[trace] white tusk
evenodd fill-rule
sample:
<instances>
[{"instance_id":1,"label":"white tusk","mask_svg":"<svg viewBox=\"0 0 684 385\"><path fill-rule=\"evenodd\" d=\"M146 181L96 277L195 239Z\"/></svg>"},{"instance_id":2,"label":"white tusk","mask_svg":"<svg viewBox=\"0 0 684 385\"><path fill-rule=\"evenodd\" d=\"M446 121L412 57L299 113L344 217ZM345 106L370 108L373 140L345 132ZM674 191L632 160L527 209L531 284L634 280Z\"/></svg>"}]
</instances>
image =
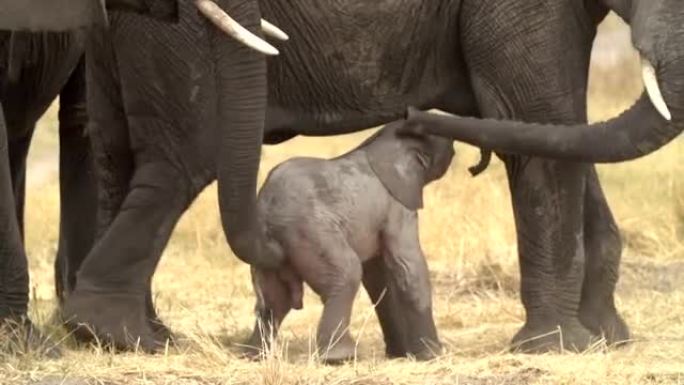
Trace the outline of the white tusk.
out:
<instances>
[{"instance_id":1,"label":"white tusk","mask_svg":"<svg viewBox=\"0 0 684 385\"><path fill-rule=\"evenodd\" d=\"M195 0L195 4L199 11L220 29L243 44L257 51L267 55L278 55L279 51L274 47L242 26L222 10L217 4L210 0Z\"/></svg>"},{"instance_id":2,"label":"white tusk","mask_svg":"<svg viewBox=\"0 0 684 385\"><path fill-rule=\"evenodd\" d=\"M669 122L672 118L671 114L663 97L661 92L654 67L646 58L641 57L642 75L643 81L651 102L659 113Z\"/></svg>"},{"instance_id":3,"label":"white tusk","mask_svg":"<svg viewBox=\"0 0 684 385\"><path fill-rule=\"evenodd\" d=\"M286 41L289 40L289 36L283 31L279 28L273 24L264 19L261 19L261 27L263 32L266 36L270 36L275 39L282 41Z\"/></svg>"}]
</instances>

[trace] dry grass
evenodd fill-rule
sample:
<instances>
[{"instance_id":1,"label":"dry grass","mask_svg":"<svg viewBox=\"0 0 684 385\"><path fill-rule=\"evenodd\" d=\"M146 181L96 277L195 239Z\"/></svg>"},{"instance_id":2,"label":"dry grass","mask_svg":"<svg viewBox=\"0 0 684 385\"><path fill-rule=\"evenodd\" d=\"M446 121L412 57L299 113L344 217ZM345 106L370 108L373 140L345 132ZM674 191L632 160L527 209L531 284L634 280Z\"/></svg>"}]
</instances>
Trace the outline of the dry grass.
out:
<instances>
[{"instance_id":1,"label":"dry grass","mask_svg":"<svg viewBox=\"0 0 684 385\"><path fill-rule=\"evenodd\" d=\"M585 354L516 355L507 353L508 342L525 317L518 296L518 273L514 230L503 165L497 160L483 176L471 179L465 169L477 159L477 150L457 144L457 158L448 176L428 188L425 211L421 212L421 238L433 274L436 320L448 353L431 363L384 360L381 336L366 294L359 295L352 327L359 340L358 361L339 367L324 367L310 357L312 336L321 308L316 298L307 293L304 310L290 314L274 352L264 363L250 363L234 357L235 344L246 338L253 324L253 299L247 268L230 255L221 233L214 187L210 187L183 217L162 260L154 284L160 316L173 328L187 337L181 347L153 357L134 354L113 355L100 349L67 348L64 359L48 361L29 355L0 356L0 384L59 383L66 378L113 384L429 384L678 384L684 384L684 262L681 225L684 221L684 203L681 192L681 143L677 142L643 160L600 168L602 181L627 242L617 303L633 331L636 342L619 351L607 351L601 346ZM47 172L31 181L28 208L28 241L33 287L32 312L40 322L47 325L54 305L52 267L57 231L57 186L53 173ZM632 101L640 90L633 62L626 62L621 69L596 69L592 75L591 112L593 120L614 115ZM342 153L366 137L369 132L334 138L301 138L281 146L265 148L263 173L290 156L306 154L328 157ZM33 155L37 168L52 170L45 160L49 151ZM55 140L42 139L48 149ZM54 134L54 127L46 127L47 136ZM615 90L624 97L615 101Z\"/></svg>"}]
</instances>

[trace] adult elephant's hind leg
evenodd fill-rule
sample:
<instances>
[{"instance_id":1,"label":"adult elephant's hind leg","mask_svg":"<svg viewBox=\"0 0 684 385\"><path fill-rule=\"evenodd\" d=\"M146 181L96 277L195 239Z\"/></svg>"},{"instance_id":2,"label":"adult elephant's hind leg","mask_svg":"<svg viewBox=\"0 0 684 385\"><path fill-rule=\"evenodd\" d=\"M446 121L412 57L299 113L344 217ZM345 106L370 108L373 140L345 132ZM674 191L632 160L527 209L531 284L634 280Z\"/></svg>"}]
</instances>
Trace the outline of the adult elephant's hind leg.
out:
<instances>
[{"instance_id":1,"label":"adult elephant's hind leg","mask_svg":"<svg viewBox=\"0 0 684 385\"><path fill-rule=\"evenodd\" d=\"M586 165L520 157L506 159L517 229L521 276L521 294L527 317L524 326L513 339L514 348L527 352L538 352L566 350L585 350L592 342L592 335L579 321L578 316L585 262L585 254L583 236L584 217L583 213Z\"/></svg>"},{"instance_id":2,"label":"adult elephant's hind leg","mask_svg":"<svg viewBox=\"0 0 684 385\"><path fill-rule=\"evenodd\" d=\"M87 340L97 337L101 341L120 349L134 349L139 347L145 351L151 352L162 348L165 343L152 328L147 308L149 284L163 250L177 221L194 197L190 192L189 182L184 183L184 175L168 163L159 161L141 164L134 174L130 190L119 213L111 226L86 259L78 273L76 288L65 302L64 311L68 327L74 330L77 338Z\"/></svg>"},{"instance_id":3,"label":"adult elephant's hind leg","mask_svg":"<svg viewBox=\"0 0 684 385\"><path fill-rule=\"evenodd\" d=\"M7 131L2 106L0 106L0 322L9 318L22 317L26 316L28 305L29 282L28 267L17 216L9 158L7 139Z\"/></svg>"},{"instance_id":4,"label":"adult elephant's hind leg","mask_svg":"<svg viewBox=\"0 0 684 385\"><path fill-rule=\"evenodd\" d=\"M584 239L586 254L585 276L583 284L579 313L582 324L595 334L604 336L608 344L613 345L624 343L629 339L629 330L626 324L616 310L614 296L616 285L618 281L622 247L619 231L602 190L595 168L591 167L588 175L585 199L585 235Z\"/></svg>"},{"instance_id":5,"label":"adult elephant's hind leg","mask_svg":"<svg viewBox=\"0 0 684 385\"><path fill-rule=\"evenodd\" d=\"M27 315L29 296L29 277L28 266L17 215L17 207L14 196L8 151L7 134L2 106L0 104L0 334L4 334L0 341L0 350L5 351L6 347L11 350L19 348L20 352L28 350L42 350L48 355L53 357L59 355L59 349L36 329Z\"/></svg>"},{"instance_id":6,"label":"adult elephant's hind leg","mask_svg":"<svg viewBox=\"0 0 684 385\"><path fill-rule=\"evenodd\" d=\"M60 218L59 244L55 264L55 281L58 300L62 303L64 299L75 287L76 273L95 241L97 225L97 190L94 160L92 156L91 142L87 130L87 124L85 74L85 63L83 57L60 93L59 130Z\"/></svg>"}]
</instances>

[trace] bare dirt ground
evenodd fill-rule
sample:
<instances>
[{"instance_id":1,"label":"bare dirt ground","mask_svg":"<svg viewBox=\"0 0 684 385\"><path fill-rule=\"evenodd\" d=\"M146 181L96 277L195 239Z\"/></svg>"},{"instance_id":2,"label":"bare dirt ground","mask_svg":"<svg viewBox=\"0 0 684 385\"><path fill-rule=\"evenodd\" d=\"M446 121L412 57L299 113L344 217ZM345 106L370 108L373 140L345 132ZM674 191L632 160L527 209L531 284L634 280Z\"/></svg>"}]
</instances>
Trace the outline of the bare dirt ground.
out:
<instances>
[{"instance_id":1,"label":"bare dirt ground","mask_svg":"<svg viewBox=\"0 0 684 385\"><path fill-rule=\"evenodd\" d=\"M432 272L436 321L447 353L430 363L384 359L381 334L366 294L360 292L351 330L358 339L358 360L336 368L320 365L312 354L313 336L321 307L317 299L308 291L304 310L292 313L285 322L277 346L264 362L255 363L236 358L237 344L248 336L253 324L253 298L247 267L236 261L227 248L220 227L214 186L208 188L178 225L154 281L157 307L162 318L183 337L179 346L153 357L134 353L116 355L97 347L76 347L50 319L55 307L52 271L57 236L58 188L56 183L54 115L45 120L32 159L27 215L27 240L32 276L32 315L61 341L66 355L59 360L44 360L31 353L0 356L0 384L82 385L86 383L113 384L445 384L684 384L684 196L682 188L682 144L679 140L655 154L635 162L599 167L600 175L623 235L625 250L617 303L633 333L634 341L624 349L608 350L600 342L590 352L533 356L508 353L508 342L525 319L518 292L519 280L515 235L504 169L498 160L480 177L472 179L465 169L478 159L477 149L456 143L457 156L447 176L428 188L424 209L421 213L421 238ZM593 121L613 116L632 103L641 90L637 64L623 28L612 19L601 33L591 78L590 113ZM270 168L289 157L301 155L331 157L346 151L369 135L370 131L336 138L301 138L284 145L264 149L262 178Z\"/></svg>"}]
</instances>

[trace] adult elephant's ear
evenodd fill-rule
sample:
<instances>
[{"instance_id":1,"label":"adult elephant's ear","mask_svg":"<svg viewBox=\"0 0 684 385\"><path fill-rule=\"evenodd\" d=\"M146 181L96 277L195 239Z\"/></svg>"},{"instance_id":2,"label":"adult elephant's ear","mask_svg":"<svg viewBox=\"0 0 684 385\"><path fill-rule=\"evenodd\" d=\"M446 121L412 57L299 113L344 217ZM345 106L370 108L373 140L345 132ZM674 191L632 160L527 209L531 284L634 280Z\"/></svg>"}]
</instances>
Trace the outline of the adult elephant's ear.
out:
<instances>
[{"instance_id":1,"label":"adult elephant's ear","mask_svg":"<svg viewBox=\"0 0 684 385\"><path fill-rule=\"evenodd\" d=\"M410 138L397 138L392 126L387 126L371 141L365 144L362 149L366 154L372 170L393 198L398 201L409 210L417 210L423 208L423 189L425 182L425 166L420 154L417 150L417 146L413 146Z\"/></svg>"},{"instance_id":2,"label":"adult elephant's ear","mask_svg":"<svg viewBox=\"0 0 684 385\"><path fill-rule=\"evenodd\" d=\"M60 31L88 26L95 24L106 24L106 14L103 0L0 0L0 29L9 30L44 31Z\"/></svg>"}]
</instances>

